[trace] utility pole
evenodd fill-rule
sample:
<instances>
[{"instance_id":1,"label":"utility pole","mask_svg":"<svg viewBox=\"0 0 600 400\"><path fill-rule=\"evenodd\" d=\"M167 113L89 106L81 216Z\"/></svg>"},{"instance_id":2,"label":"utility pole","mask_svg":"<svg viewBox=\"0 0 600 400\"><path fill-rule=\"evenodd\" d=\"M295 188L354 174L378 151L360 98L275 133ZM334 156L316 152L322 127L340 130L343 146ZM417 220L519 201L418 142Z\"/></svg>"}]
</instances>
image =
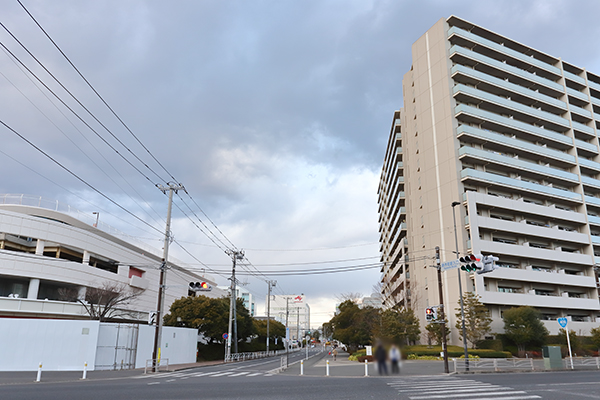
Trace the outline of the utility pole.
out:
<instances>
[{"instance_id":1,"label":"utility pole","mask_svg":"<svg viewBox=\"0 0 600 400\"><path fill-rule=\"evenodd\" d=\"M460 268L457 268L458 274L459 293L461 310L462 328L462 332L464 352L465 362L465 367L466 371L469 371L469 362L467 342L466 333L465 318L464 313L464 304L463 299ZM457 235L456 222L455 212L454 210L455 206L460 205L460 202L456 201L452 203L454 227L456 254L457 260L459 257L459 251Z\"/></svg>"},{"instance_id":2,"label":"utility pole","mask_svg":"<svg viewBox=\"0 0 600 400\"><path fill-rule=\"evenodd\" d=\"M271 287L275 287L276 283L276 281L267 281L268 287L267 311L267 331L266 348L267 356L269 352L270 340L270 309L271 291Z\"/></svg>"},{"instance_id":3,"label":"utility pole","mask_svg":"<svg viewBox=\"0 0 600 400\"><path fill-rule=\"evenodd\" d=\"M163 252L163 257L161 261L159 283L158 299L156 319L157 319L157 327L155 331L154 343L152 356L153 362L154 372L158 372L160 364L160 346L162 335L164 302L166 283L166 274L168 259L168 253L169 245L172 240L172 234L170 230L173 192L177 193L178 190L184 190L184 185L169 182L167 187L157 184L156 187L164 193L169 192L167 216Z\"/></svg>"},{"instance_id":4,"label":"utility pole","mask_svg":"<svg viewBox=\"0 0 600 400\"><path fill-rule=\"evenodd\" d=\"M232 272L230 290L230 307L228 331L227 345L226 360L231 356L232 324L233 326L234 353L237 353L237 330L236 307L236 280L235 276L236 260L243 260L244 256L243 250L227 250L226 252L232 259Z\"/></svg>"},{"instance_id":5,"label":"utility pole","mask_svg":"<svg viewBox=\"0 0 600 400\"><path fill-rule=\"evenodd\" d=\"M446 333L446 329L444 304L443 297L442 281L441 272L440 253L440 249L437 245L435 249L436 253L436 266L437 270L438 284L440 304L441 313L440 317L442 322L441 323L442 346L444 363L444 372L449 374L448 361L447 342Z\"/></svg>"},{"instance_id":6,"label":"utility pole","mask_svg":"<svg viewBox=\"0 0 600 400\"><path fill-rule=\"evenodd\" d=\"M290 366L289 365L289 324L288 326L289 318L289 297L286 296L286 367Z\"/></svg>"}]
</instances>

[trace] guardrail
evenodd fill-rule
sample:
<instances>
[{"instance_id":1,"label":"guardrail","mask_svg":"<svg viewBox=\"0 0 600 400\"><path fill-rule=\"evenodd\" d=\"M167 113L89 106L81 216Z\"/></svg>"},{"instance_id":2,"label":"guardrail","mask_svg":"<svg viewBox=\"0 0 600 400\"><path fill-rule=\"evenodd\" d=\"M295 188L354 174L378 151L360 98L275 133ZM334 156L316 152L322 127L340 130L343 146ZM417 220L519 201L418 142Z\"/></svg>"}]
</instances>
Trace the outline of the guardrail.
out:
<instances>
[{"instance_id":1,"label":"guardrail","mask_svg":"<svg viewBox=\"0 0 600 400\"><path fill-rule=\"evenodd\" d=\"M249 360L269 357L281 355L286 354L286 350L277 350L275 351L252 352L236 353L232 354L229 356L225 356L224 363ZM289 349L289 353L300 351L300 348Z\"/></svg>"},{"instance_id":2,"label":"guardrail","mask_svg":"<svg viewBox=\"0 0 600 400\"><path fill-rule=\"evenodd\" d=\"M165 371L169 372L169 360L168 358L164 358L159 360L151 359L146 360L146 362L144 370L144 374L146 374L148 370L153 371L155 363L156 360L157 362L158 370L155 372L159 372L161 367L165 365Z\"/></svg>"},{"instance_id":3,"label":"guardrail","mask_svg":"<svg viewBox=\"0 0 600 400\"><path fill-rule=\"evenodd\" d=\"M534 370L533 358L520 359L522 358L508 358L502 359L498 358L490 359L468 359L468 371L467 368L467 363L465 359L459 359L455 358L453 360L455 373L461 372L492 371L497 372L503 370L509 371L520 370Z\"/></svg>"},{"instance_id":4,"label":"guardrail","mask_svg":"<svg viewBox=\"0 0 600 400\"><path fill-rule=\"evenodd\" d=\"M565 369L577 369L577 367L584 368L593 368L600 369L600 357L573 357L571 358L567 357L563 359L563 362Z\"/></svg>"}]
</instances>

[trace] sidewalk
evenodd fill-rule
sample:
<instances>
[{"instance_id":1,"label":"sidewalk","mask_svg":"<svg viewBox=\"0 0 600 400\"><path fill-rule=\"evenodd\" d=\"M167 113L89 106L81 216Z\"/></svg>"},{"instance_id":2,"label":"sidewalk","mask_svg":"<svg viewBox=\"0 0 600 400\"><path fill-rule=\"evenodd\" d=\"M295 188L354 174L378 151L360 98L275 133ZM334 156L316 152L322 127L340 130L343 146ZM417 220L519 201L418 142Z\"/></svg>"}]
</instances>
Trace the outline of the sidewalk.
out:
<instances>
[{"instance_id":1,"label":"sidewalk","mask_svg":"<svg viewBox=\"0 0 600 400\"><path fill-rule=\"evenodd\" d=\"M34 383L65 382L82 381L83 371L42 371L41 382L35 382L37 375L37 371L7 371L0 372L0 385L8 385ZM139 376L144 374L144 368L135 369L102 371L87 371L86 380L107 380L129 378L135 376ZM181 364L169 365L169 372L223 364L222 360L209 361L185 364ZM161 370L159 373L168 372Z\"/></svg>"}]
</instances>

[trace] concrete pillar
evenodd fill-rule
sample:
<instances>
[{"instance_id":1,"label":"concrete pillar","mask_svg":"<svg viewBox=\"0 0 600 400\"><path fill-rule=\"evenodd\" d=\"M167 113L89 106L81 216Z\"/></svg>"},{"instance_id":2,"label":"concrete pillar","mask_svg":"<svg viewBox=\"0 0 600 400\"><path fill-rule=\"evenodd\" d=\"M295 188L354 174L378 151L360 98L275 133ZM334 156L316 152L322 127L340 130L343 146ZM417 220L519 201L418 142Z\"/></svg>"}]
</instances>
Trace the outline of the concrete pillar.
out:
<instances>
[{"instance_id":1,"label":"concrete pillar","mask_svg":"<svg viewBox=\"0 0 600 400\"><path fill-rule=\"evenodd\" d=\"M89 265L90 255L90 253L86 250L84 250L83 255L83 257L82 264Z\"/></svg>"},{"instance_id":2,"label":"concrete pillar","mask_svg":"<svg viewBox=\"0 0 600 400\"><path fill-rule=\"evenodd\" d=\"M78 299L83 300L85 300L86 296L86 294L87 288L84 286L80 286L78 292Z\"/></svg>"},{"instance_id":3,"label":"concrete pillar","mask_svg":"<svg viewBox=\"0 0 600 400\"><path fill-rule=\"evenodd\" d=\"M45 245L45 241L43 240L38 239L36 245L35 255L43 255Z\"/></svg>"},{"instance_id":4,"label":"concrete pillar","mask_svg":"<svg viewBox=\"0 0 600 400\"><path fill-rule=\"evenodd\" d=\"M30 299L37 299L39 290L40 283L40 279L32 278L31 277L29 284L27 298Z\"/></svg>"}]
</instances>

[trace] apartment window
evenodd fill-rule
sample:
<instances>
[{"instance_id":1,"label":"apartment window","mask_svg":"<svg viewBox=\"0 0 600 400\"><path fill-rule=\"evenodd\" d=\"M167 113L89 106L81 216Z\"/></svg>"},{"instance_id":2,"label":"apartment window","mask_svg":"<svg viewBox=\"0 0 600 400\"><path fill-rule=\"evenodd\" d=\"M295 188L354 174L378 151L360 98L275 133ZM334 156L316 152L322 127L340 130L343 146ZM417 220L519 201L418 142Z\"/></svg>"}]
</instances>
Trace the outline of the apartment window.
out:
<instances>
[{"instance_id":1,"label":"apartment window","mask_svg":"<svg viewBox=\"0 0 600 400\"><path fill-rule=\"evenodd\" d=\"M544 249L550 249L550 246L546 244L540 243L529 242L529 247Z\"/></svg>"},{"instance_id":2,"label":"apartment window","mask_svg":"<svg viewBox=\"0 0 600 400\"><path fill-rule=\"evenodd\" d=\"M498 286L498 292L505 293L520 293L522 292L521 289L517 288L509 287L504 287Z\"/></svg>"},{"instance_id":3,"label":"apartment window","mask_svg":"<svg viewBox=\"0 0 600 400\"><path fill-rule=\"evenodd\" d=\"M496 262L495 265L502 268L509 268L518 269L519 267L519 265L514 263L500 262Z\"/></svg>"},{"instance_id":4,"label":"apartment window","mask_svg":"<svg viewBox=\"0 0 600 400\"><path fill-rule=\"evenodd\" d=\"M508 244L517 244L517 241L513 239L504 238L498 237L493 237L493 241L496 242Z\"/></svg>"},{"instance_id":5,"label":"apartment window","mask_svg":"<svg viewBox=\"0 0 600 400\"><path fill-rule=\"evenodd\" d=\"M539 289L535 289L535 294L541 296L553 296L557 295L554 293L554 291Z\"/></svg>"},{"instance_id":6,"label":"apartment window","mask_svg":"<svg viewBox=\"0 0 600 400\"><path fill-rule=\"evenodd\" d=\"M536 221L532 220L526 220L526 223L530 225L545 227L548 227L549 225L543 222Z\"/></svg>"},{"instance_id":7,"label":"apartment window","mask_svg":"<svg viewBox=\"0 0 600 400\"><path fill-rule=\"evenodd\" d=\"M502 214L491 213L490 216L492 218L504 220L509 221L514 221L514 218L510 216L500 215Z\"/></svg>"}]
</instances>

